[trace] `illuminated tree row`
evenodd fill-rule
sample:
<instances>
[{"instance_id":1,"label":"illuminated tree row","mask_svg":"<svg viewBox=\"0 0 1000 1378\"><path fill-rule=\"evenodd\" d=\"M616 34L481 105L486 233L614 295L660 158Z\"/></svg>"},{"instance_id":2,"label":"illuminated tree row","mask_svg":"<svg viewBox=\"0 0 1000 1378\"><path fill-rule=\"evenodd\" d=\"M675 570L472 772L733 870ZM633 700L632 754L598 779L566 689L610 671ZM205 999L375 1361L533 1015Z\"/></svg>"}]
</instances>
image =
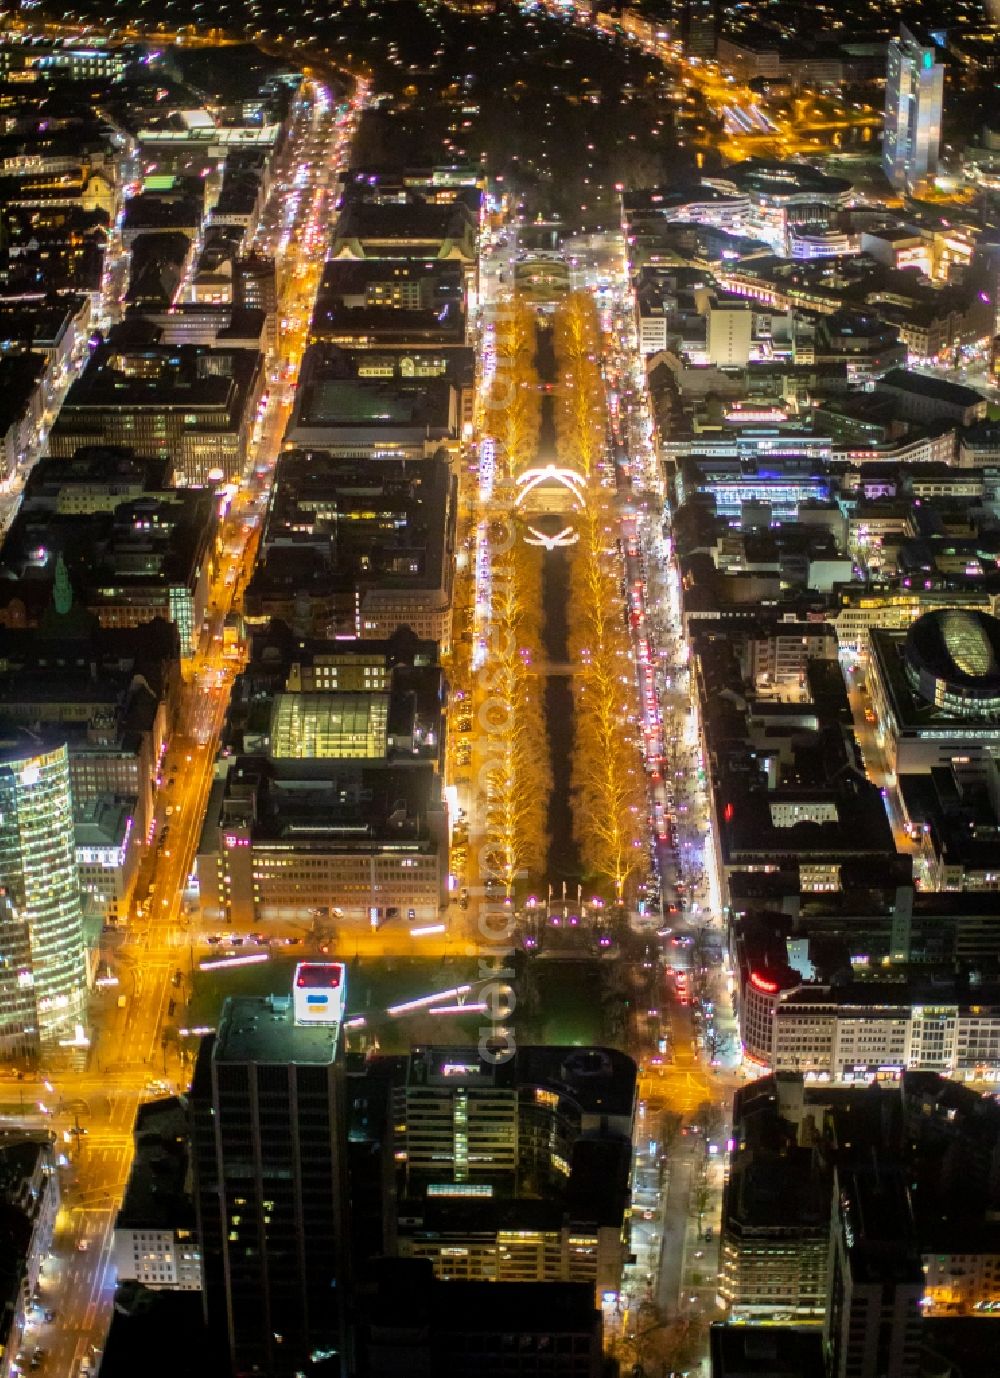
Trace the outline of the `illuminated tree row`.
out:
<instances>
[{"instance_id":1,"label":"illuminated tree row","mask_svg":"<svg viewBox=\"0 0 1000 1378\"><path fill-rule=\"evenodd\" d=\"M629 641L622 614L620 559L616 557L614 519L607 496L595 479L591 480L588 505L578 522L580 539L574 551L570 585L570 654L580 668L574 677L575 729L573 780L574 827L587 871L608 886L617 904L625 903L646 865L644 842L646 799L640 744L635 723L635 689Z\"/></svg>"},{"instance_id":2,"label":"illuminated tree row","mask_svg":"<svg viewBox=\"0 0 1000 1378\"><path fill-rule=\"evenodd\" d=\"M515 300L500 304L494 324L495 367L482 404L479 430L492 436L496 444L498 461L497 469L499 477L514 477L530 464L537 452L541 415L541 407L535 363L536 337L534 316L529 308Z\"/></svg>"},{"instance_id":3,"label":"illuminated tree row","mask_svg":"<svg viewBox=\"0 0 1000 1378\"><path fill-rule=\"evenodd\" d=\"M485 696L480 708L481 738L486 764L485 834L487 870L511 895L516 879L524 873L541 874L547 847L547 810L551 782L543 700L544 680L536 671L541 654L541 553L518 539L507 549L505 539L493 560L489 649L482 681Z\"/></svg>"},{"instance_id":4,"label":"illuminated tree row","mask_svg":"<svg viewBox=\"0 0 1000 1378\"><path fill-rule=\"evenodd\" d=\"M599 364L601 345L599 323L595 305L589 293L575 292L569 294L555 311L553 324L554 342L558 367L558 385L555 397L555 421L560 461L585 475L589 475L599 463L604 451L606 428L603 384Z\"/></svg>"},{"instance_id":5,"label":"illuminated tree row","mask_svg":"<svg viewBox=\"0 0 1000 1378\"><path fill-rule=\"evenodd\" d=\"M573 292L555 313L554 338L560 382L556 413L559 460L588 476L585 508L576 521L579 539L572 556L569 608L569 650L579 669L574 678L575 737L573 776L574 828L587 872L607 886L617 903L624 903L644 866L645 787L640 744L635 723L635 691L630 643L623 617L621 590L622 567L616 544L616 522L609 494L599 481L606 436L604 388L599 365L601 343L598 316L591 296Z\"/></svg>"},{"instance_id":6,"label":"illuminated tree row","mask_svg":"<svg viewBox=\"0 0 1000 1378\"><path fill-rule=\"evenodd\" d=\"M472 654L475 629L475 588L473 559L471 553L473 538L468 522L463 522L460 530L465 538L461 541L454 577L452 611L452 623L450 647L442 653L442 664L446 672L451 699L468 698L472 681Z\"/></svg>"}]
</instances>

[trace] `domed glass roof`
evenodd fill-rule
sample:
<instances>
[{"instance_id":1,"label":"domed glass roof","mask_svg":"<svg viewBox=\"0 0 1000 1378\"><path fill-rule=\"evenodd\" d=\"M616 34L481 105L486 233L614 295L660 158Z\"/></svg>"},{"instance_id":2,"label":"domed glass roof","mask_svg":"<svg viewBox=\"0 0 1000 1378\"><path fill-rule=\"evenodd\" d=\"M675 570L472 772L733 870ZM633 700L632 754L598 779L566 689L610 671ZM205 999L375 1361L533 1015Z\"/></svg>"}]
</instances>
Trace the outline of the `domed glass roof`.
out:
<instances>
[{"instance_id":1,"label":"domed glass roof","mask_svg":"<svg viewBox=\"0 0 1000 1378\"><path fill-rule=\"evenodd\" d=\"M997 665L993 647L981 621L967 612L959 611L949 611L942 616L940 629L942 641L954 665L965 674L974 678L996 673Z\"/></svg>"}]
</instances>

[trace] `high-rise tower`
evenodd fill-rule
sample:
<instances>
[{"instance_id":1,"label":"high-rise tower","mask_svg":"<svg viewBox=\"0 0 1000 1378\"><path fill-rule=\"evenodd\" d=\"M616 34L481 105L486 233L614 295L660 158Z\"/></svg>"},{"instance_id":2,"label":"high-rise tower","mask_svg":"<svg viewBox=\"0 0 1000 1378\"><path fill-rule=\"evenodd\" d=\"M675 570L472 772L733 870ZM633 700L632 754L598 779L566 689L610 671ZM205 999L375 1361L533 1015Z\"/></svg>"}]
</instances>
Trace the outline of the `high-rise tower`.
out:
<instances>
[{"instance_id":1,"label":"high-rise tower","mask_svg":"<svg viewBox=\"0 0 1000 1378\"><path fill-rule=\"evenodd\" d=\"M324 1360L331 1374L345 1372L344 1313L347 1265L346 1145L341 1030L344 1001L344 967L334 963L299 963L291 995L227 1000L217 1033L202 1043L191 1091L198 1219L202 1248L206 1313L210 1325L227 1333L234 1374L289 1378Z\"/></svg>"},{"instance_id":2,"label":"high-rise tower","mask_svg":"<svg viewBox=\"0 0 1000 1378\"><path fill-rule=\"evenodd\" d=\"M899 36L889 44L887 70L882 160L885 173L892 186L900 190L918 186L934 175L938 165L943 103L944 67L936 61L936 48L919 40L905 25L901 25Z\"/></svg>"},{"instance_id":3,"label":"high-rise tower","mask_svg":"<svg viewBox=\"0 0 1000 1378\"><path fill-rule=\"evenodd\" d=\"M45 743L24 730L0 734L0 1051L29 1057L48 1045L79 1036L85 1023L87 983L81 904L75 853L68 756L65 744Z\"/></svg>"}]
</instances>

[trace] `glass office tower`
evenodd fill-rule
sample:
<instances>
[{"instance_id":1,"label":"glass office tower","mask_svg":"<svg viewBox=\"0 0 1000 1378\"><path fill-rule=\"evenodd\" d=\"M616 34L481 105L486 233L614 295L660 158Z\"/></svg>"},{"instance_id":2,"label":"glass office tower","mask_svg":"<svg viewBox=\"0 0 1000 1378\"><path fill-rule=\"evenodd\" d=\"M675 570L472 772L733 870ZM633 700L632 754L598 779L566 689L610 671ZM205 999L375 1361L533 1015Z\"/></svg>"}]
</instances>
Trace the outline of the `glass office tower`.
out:
<instances>
[{"instance_id":1,"label":"glass office tower","mask_svg":"<svg viewBox=\"0 0 1000 1378\"><path fill-rule=\"evenodd\" d=\"M900 190L921 185L937 172L943 103L944 67L936 61L936 48L919 40L905 25L901 25L899 36L890 43L888 53L882 159L885 175L893 187Z\"/></svg>"},{"instance_id":2,"label":"glass office tower","mask_svg":"<svg viewBox=\"0 0 1000 1378\"><path fill-rule=\"evenodd\" d=\"M87 984L81 901L76 867L68 756L65 744L49 745L26 732L0 736L0 891L3 895L0 917L0 997L9 992L15 996L0 1016L0 1038L10 1051L30 1054L73 1035L85 1023Z\"/></svg>"}]
</instances>

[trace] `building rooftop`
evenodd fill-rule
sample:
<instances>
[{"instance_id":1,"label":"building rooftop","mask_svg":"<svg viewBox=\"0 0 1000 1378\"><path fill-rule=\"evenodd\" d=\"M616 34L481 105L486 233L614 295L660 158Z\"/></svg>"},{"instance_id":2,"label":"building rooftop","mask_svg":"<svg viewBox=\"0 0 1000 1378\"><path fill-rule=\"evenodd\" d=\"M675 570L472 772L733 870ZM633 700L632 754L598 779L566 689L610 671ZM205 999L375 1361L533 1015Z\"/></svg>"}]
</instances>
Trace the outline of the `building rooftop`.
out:
<instances>
[{"instance_id":1,"label":"building rooftop","mask_svg":"<svg viewBox=\"0 0 1000 1378\"><path fill-rule=\"evenodd\" d=\"M252 615L271 611L270 601L294 598L298 593L312 599L370 589L436 590L451 587L445 559L453 536L455 480L443 456L408 463L397 459L349 459L314 450L285 452L279 459L262 544L262 555L247 589L247 611Z\"/></svg>"},{"instance_id":2,"label":"building rooftop","mask_svg":"<svg viewBox=\"0 0 1000 1378\"><path fill-rule=\"evenodd\" d=\"M824 1372L825 1362L822 1333L817 1328L801 1329L769 1325L765 1327L713 1323L710 1330L710 1349L713 1378L814 1378Z\"/></svg>"},{"instance_id":3,"label":"building rooftop","mask_svg":"<svg viewBox=\"0 0 1000 1378\"><path fill-rule=\"evenodd\" d=\"M109 342L95 349L81 377L71 385L65 402L52 430L72 432L85 426L100 409L214 411L238 417L239 406L250 385L260 358L254 350L219 349L193 345L149 345L136 349L119 348Z\"/></svg>"},{"instance_id":4,"label":"building rooftop","mask_svg":"<svg viewBox=\"0 0 1000 1378\"><path fill-rule=\"evenodd\" d=\"M968 609L947 609L924 614L905 632L871 627L869 637L873 667L886 694L889 710L901 733L948 727L951 731L974 733L977 729L995 721L1000 705L1000 679L992 659L998 652L990 616ZM970 675L965 666L983 665L985 671ZM944 618L959 618L958 624L946 624ZM928 618L933 619L926 628L919 625Z\"/></svg>"},{"instance_id":5,"label":"building rooftop","mask_svg":"<svg viewBox=\"0 0 1000 1378\"><path fill-rule=\"evenodd\" d=\"M915 1238L913 1214L909 1191L901 1172L889 1166L874 1166L870 1168L845 1168L838 1171L838 1184L845 1240L855 1284L890 1282L920 1287L924 1280Z\"/></svg>"},{"instance_id":6,"label":"building rooftop","mask_svg":"<svg viewBox=\"0 0 1000 1378\"><path fill-rule=\"evenodd\" d=\"M131 1378L138 1371L146 1378L175 1378L178 1366L178 1337L183 1336L185 1378L217 1378L229 1365L228 1347L204 1324L204 1299L198 1291L147 1290L134 1282L121 1283L116 1293L110 1326L100 1363L102 1378Z\"/></svg>"},{"instance_id":7,"label":"building rooftop","mask_svg":"<svg viewBox=\"0 0 1000 1378\"><path fill-rule=\"evenodd\" d=\"M851 183L847 179L826 175L812 167L799 162L788 162L751 158L726 168L717 180L724 185L729 182L739 189L775 198L806 193L820 197L841 198L851 191Z\"/></svg>"},{"instance_id":8,"label":"building rooftop","mask_svg":"<svg viewBox=\"0 0 1000 1378\"><path fill-rule=\"evenodd\" d=\"M346 446L355 454L359 446L390 451L395 447L411 450L416 458L457 435L456 394L446 377L368 376L359 372L358 359L331 345L312 345L304 357L294 411L286 431L286 444L337 447Z\"/></svg>"},{"instance_id":9,"label":"building rooftop","mask_svg":"<svg viewBox=\"0 0 1000 1378\"><path fill-rule=\"evenodd\" d=\"M0 355L0 437L5 436L9 428L24 416L32 396L41 378L45 365L43 354L28 352L28 353Z\"/></svg>"},{"instance_id":10,"label":"building rooftop","mask_svg":"<svg viewBox=\"0 0 1000 1378\"><path fill-rule=\"evenodd\" d=\"M273 995L268 997L230 997L225 1003L212 1050L212 1060L216 1063L289 1064L330 1066L337 1057L338 1028L325 1025L299 1025L294 1022L291 997Z\"/></svg>"},{"instance_id":11,"label":"building rooftop","mask_svg":"<svg viewBox=\"0 0 1000 1378\"><path fill-rule=\"evenodd\" d=\"M637 1078L636 1064L629 1056L615 1049L602 1047L578 1048L563 1046L529 1045L518 1049L518 1075L520 1080L544 1086L573 1098L585 1113L605 1115L622 1118L631 1117L635 1101Z\"/></svg>"},{"instance_id":12,"label":"building rooftop","mask_svg":"<svg viewBox=\"0 0 1000 1378\"><path fill-rule=\"evenodd\" d=\"M993 699L1000 696L1000 620L976 610L934 610L918 618L907 631L904 653L907 662L918 674L924 672L935 678L959 685L972 694Z\"/></svg>"},{"instance_id":13,"label":"building rooftop","mask_svg":"<svg viewBox=\"0 0 1000 1378\"><path fill-rule=\"evenodd\" d=\"M974 389L926 374L904 369L892 369L882 377L878 386L918 396L927 397L962 408L972 407L985 402L984 395Z\"/></svg>"},{"instance_id":14,"label":"building rooftop","mask_svg":"<svg viewBox=\"0 0 1000 1378\"><path fill-rule=\"evenodd\" d=\"M108 795L99 795L74 807L74 835L77 848L106 848L123 846L129 835L137 801Z\"/></svg>"},{"instance_id":15,"label":"building rooftop","mask_svg":"<svg viewBox=\"0 0 1000 1378\"><path fill-rule=\"evenodd\" d=\"M252 817L247 815L255 846L280 845L293 839L298 851L355 851L369 856L374 842L384 838L417 850L435 844L442 808L440 777L429 761L405 766L339 758L285 758L276 760L258 756L237 756L224 782L219 780L221 812L207 811L206 830L232 825L246 810L246 800L253 799Z\"/></svg>"},{"instance_id":16,"label":"building rooftop","mask_svg":"<svg viewBox=\"0 0 1000 1378\"><path fill-rule=\"evenodd\" d=\"M194 1227L194 1204L187 1188L189 1165L188 1135L189 1131L188 1113L185 1100L179 1096L140 1104L134 1128L135 1153L122 1205L116 1220L116 1226L122 1228Z\"/></svg>"}]
</instances>

